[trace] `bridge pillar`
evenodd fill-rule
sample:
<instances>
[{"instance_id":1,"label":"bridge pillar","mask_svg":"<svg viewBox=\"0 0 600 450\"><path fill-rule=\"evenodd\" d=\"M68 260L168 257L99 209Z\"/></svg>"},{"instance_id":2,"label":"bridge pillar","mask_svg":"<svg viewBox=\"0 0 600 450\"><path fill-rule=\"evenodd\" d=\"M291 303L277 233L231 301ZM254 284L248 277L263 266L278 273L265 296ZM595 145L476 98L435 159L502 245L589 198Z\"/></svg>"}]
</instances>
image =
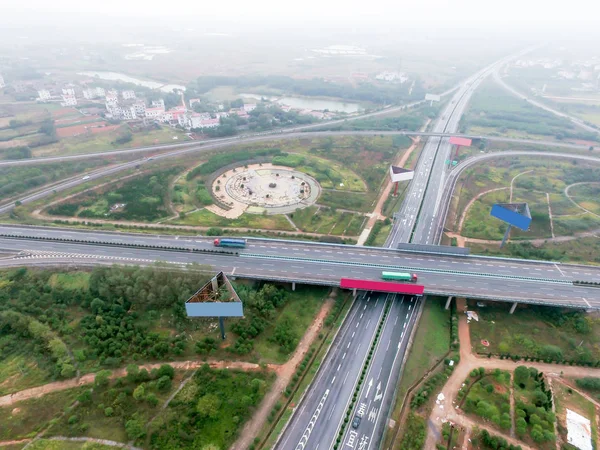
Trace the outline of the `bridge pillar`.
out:
<instances>
[{"instance_id":1,"label":"bridge pillar","mask_svg":"<svg viewBox=\"0 0 600 450\"><path fill-rule=\"evenodd\" d=\"M445 308L447 311L450 308L451 302L453 298L452 296L449 296L446 303Z\"/></svg>"},{"instance_id":2,"label":"bridge pillar","mask_svg":"<svg viewBox=\"0 0 600 450\"><path fill-rule=\"evenodd\" d=\"M357 288L354 288L353 291L353 296L356 297L357 293Z\"/></svg>"},{"instance_id":3,"label":"bridge pillar","mask_svg":"<svg viewBox=\"0 0 600 450\"><path fill-rule=\"evenodd\" d=\"M218 281L216 276L211 279L212 288L214 292L217 292L219 287L218 285Z\"/></svg>"},{"instance_id":4,"label":"bridge pillar","mask_svg":"<svg viewBox=\"0 0 600 450\"><path fill-rule=\"evenodd\" d=\"M513 314L518 304L518 302L514 302L509 312L511 314Z\"/></svg>"},{"instance_id":5,"label":"bridge pillar","mask_svg":"<svg viewBox=\"0 0 600 450\"><path fill-rule=\"evenodd\" d=\"M296 283L294 282L292 282L292 291L295 291L296 285Z\"/></svg>"}]
</instances>

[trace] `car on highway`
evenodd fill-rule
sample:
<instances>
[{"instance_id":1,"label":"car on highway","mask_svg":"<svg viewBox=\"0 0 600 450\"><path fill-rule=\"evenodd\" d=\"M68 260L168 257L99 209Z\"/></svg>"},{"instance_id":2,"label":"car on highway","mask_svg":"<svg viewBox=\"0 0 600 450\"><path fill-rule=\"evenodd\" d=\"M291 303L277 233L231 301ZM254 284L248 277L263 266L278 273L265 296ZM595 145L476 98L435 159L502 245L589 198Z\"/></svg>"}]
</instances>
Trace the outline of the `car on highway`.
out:
<instances>
[{"instance_id":1,"label":"car on highway","mask_svg":"<svg viewBox=\"0 0 600 450\"><path fill-rule=\"evenodd\" d=\"M360 424L361 420L361 416L357 415L356 415L353 420L352 423L352 428L357 429Z\"/></svg>"},{"instance_id":2,"label":"car on highway","mask_svg":"<svg viewBox=\"0 0 600 450\"><path fill-rule=\"evenodd\" d=\"M90 178L87 174L86 176L83 177L82 180L86 180Z\"/></svg>"}]
</instances>

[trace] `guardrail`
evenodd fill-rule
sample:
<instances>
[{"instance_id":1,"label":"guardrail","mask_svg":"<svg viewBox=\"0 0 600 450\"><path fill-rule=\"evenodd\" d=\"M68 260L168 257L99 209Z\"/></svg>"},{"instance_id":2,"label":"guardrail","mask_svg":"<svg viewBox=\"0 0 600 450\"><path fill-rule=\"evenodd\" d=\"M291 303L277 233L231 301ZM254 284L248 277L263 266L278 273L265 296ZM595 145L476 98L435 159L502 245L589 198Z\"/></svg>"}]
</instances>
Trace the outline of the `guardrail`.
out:
<instances>
[{"instance_id":1,"label":"guardrail","mask_svg":"<svg viewBox=\"0 0 600 450\"><path fill-rule=\"evenodd\" d=\"M57 242L81 244L86 245L113 247L138 248L143 249L155 249L163 251L198 253L204 253L217 254L231 256L239 256L239 252L231 252L223 250L207 249L172 246L165 246L154 244L120 243L114 243L103 241L64 238L36 236L22 236L0 233L0 238L5 238L19 240L31 240Z\"/></svg>"}]
</instances>

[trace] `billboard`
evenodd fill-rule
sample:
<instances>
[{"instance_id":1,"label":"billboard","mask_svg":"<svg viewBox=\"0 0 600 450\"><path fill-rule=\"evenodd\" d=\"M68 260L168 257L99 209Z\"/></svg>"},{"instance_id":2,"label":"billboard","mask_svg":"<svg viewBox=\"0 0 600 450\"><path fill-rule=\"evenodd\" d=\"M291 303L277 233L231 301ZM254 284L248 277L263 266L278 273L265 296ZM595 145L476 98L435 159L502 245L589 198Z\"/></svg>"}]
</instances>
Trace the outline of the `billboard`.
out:
<instances>
[{"instance_id":1,"label":"billboard","mask_svg":"<svg viewBox=\"0 0 600 450\"><path fill-rule=\"evenodd\" d=\"M376 281L345 278L340 279L340 287L344 289L355 289L369 291L385 292L414 295L423 295L424 289L423 285L410 284L406 283L390 282Z\"/></svg>"},{"instance_id":2,"label":"billboard","mask_svg":"<svg viewBox=\"0 0 600 450\"><path fill-rule=\"evenodd\" d=\"M432 94L426 94L425 96L425 100L428 101L434 101L438 102L441 100L441 96L440 95Z\"/></svg>"},{"instance_id":3,"label":"billboard","mask_svg":"<svg viewBox=\"0 0 600 450\"><path fill-rule=\"evenodd\" d=\"M490 213L490 215L499 219L511 225L526 231L528 228L532 220L527 203L521 204L494 204Z\"/></svg>"},{"instance_id":4,"label":"billboard","mask_svg":"<svg viewBox=\"0 0 600 450\"><path fill-rule=\"evenodd\" d=\"M414 176L414 171L391 165L390 168L390 175L392 182L397 182L411 180Z\"/></svg>"},{"instance_id":5,"label":"billboard","mask_svg":"<svg viewBox=\"0 0 600 450\"><path fill-rule=\"evenodd\" d=\"M243 317L243 305L233 287L223 272L220 272L209 281L184 303L188 317Z\"/></svg>"},{"instance_id":6,"label":"billboard","mask_svg":"<svg viewBox=\"0 0 600 450\"><path fill-rule=\"evenodd\" d=\"M450 137L449 142L454 145L470 147L472 143L472 140L467 138L459 137Z\"/></svg>"}]
</instances>

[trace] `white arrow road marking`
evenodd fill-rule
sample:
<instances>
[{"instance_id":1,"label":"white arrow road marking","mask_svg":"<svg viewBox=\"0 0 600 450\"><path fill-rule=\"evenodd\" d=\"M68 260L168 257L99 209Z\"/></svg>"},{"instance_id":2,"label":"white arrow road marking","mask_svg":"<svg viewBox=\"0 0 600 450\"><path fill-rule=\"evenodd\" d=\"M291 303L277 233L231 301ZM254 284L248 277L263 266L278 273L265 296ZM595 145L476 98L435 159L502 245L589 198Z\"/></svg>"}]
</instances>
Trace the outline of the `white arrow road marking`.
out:
<instances>
[{"instance_id":1,"label":"white arrow road marking","mask_svg":"<svg viewBox=\"0 0 600 450\"><path fill-rule=\"evenodd\" d=\"M368 398L369 393L371 388L373 384L373 379L371 378L368 384L368 386L365 396L365 398Z\"/></svg>"}]
</instances>

